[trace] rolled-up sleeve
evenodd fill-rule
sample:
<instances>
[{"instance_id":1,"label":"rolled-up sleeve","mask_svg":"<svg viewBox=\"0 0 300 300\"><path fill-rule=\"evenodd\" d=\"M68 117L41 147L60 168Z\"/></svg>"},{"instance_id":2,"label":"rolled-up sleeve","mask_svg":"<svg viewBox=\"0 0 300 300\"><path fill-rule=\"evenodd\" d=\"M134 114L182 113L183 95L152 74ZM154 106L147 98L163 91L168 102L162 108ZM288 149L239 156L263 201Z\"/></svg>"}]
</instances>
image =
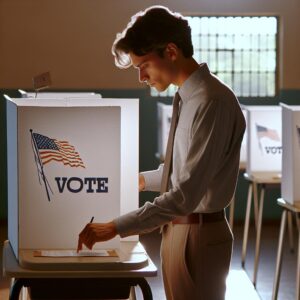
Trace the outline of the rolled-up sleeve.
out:
<instances>
[{"instance_id":1,"label":"rolled-up sleeve","mask_svg":"<svg viewBox=\"0 0 300 300\"><path fill-rule=\"evenodd\" d=\"M149 171L141 172L141 175L143 175L145 180L145 191L151 191L158 192L160 191L161 181L163 170L163 164L160 164L158 168L159 169Z\"/></svg>"}]
</instances>

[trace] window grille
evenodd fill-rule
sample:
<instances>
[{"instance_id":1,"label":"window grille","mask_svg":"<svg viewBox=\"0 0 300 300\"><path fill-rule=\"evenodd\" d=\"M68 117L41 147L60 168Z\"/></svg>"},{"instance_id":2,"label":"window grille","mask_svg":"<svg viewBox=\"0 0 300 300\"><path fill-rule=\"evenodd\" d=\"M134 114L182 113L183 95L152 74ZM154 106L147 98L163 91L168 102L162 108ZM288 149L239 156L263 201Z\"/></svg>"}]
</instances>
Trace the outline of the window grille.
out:
<instances>
[{"instance_id":1,"label":"window grille","mask_svg":"<svg viewBox=\"0 0 300 300\"><path fill-rule=\"evenodd\" d=\"M197 62L207 62L210 70L234 90L237 96L248 97L270 97L275 96L276 92L277 66L277 30L278 26L277 17L270 16L256 17L250 17L216 16L212 17L206 16L191 16L187 18L192 29L192 39L194 47L194 57ZM173 85L163 92L158 92L153 88L151 88L151 96L173 96L177 88Z\"/></svg>"}]
</instances>

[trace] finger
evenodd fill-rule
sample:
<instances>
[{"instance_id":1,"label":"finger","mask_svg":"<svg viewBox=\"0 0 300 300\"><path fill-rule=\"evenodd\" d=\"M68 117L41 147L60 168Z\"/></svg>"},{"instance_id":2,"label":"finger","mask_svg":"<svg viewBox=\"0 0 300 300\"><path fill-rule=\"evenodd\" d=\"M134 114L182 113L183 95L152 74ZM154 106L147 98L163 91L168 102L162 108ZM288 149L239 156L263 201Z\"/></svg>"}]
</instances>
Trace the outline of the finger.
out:
<instances>
[{"instance_id":1,"label":"finger","mask_svg":"<svg viewBox=\"0 0 300 300\"><path fill-rule=\"evenodd\" d=\"M93 246L96 242L94 233L93 232L89 232L87 236L86 235L85 244L87 247L87 248L91 250Z\"/></svg>"},{"instance_id":2,"label":"finger","mask_svg":"<svg viewBox=\"0 0 300 300\"><path fill-rule=\"evenodd\" d=\"M79 238L80 238L82 243L84 243L84 241L89 234L90 232L89 224L87 224L84 228L79 234Z\"/></svg>"},{"instance_id":3,"label":"finger","mask_svg":"<svg viewBox=\"0 0 300 300\"><path fill-rule=\"evenodd\" d=\"M82 251L82 241L80 237L78 239L77 254L81 249Z\"/></svg>"}]
</instances>

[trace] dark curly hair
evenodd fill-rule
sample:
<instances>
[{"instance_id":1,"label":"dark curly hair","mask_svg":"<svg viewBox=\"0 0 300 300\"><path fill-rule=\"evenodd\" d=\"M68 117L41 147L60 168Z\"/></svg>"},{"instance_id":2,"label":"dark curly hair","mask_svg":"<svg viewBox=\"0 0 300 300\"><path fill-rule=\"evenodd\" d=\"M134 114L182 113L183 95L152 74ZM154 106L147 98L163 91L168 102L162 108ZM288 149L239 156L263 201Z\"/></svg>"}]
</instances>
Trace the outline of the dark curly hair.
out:
<instances>
[{"instance_id":1,"label":"dark curly hair","mask_svg":"<svg viewBox=\"0 0 300 300\"><path fill-rule=\"evenodd\" d=\"M121 68L129 68L132 64L129 54L131 52L138 56L142 56L154 51L163 58L163 53L168 43L174 43L182 52L185 57L192 57L194 51L191 38L191 29L186 19L178 13L171 12L168 8L161 6L152 6L143 11L140 12L133 16L125 29L122 33L118 33L112 47L112 52L115 58L115 64Z\"/></svg>"}]
</instances>

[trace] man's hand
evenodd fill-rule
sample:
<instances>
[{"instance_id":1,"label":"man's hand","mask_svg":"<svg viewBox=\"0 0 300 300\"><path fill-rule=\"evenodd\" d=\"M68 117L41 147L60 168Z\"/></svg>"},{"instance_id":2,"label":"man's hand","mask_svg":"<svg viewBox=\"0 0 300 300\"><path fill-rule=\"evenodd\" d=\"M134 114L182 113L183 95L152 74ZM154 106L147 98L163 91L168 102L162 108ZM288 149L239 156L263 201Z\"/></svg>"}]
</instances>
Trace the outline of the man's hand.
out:
<instances>
[{"instance_id":1,"label":"man's hand","mask_svg":"<svg viewBox=\"0 0 300 300\"><path fill-rule=\"evenodd\" d=\"M145 187L145 179L143 175L139 174L139 192L143 191Z\"/></svg>"},{"instance_id":2,"label":"man's hand","mask_svg":"<svg viewBox=\"0 0 300 300\"><path fill-rule=\"evenodd\" d=\"M92 249L93 245L97 242L100 242L109 240L115 237L117 234L116 226L114 222L110 222L108 223L88 223L79 235L77 251L78 253L81 249L82 251L82 246L85 245L88 249Z\"/></svg>"}]
</instances>

